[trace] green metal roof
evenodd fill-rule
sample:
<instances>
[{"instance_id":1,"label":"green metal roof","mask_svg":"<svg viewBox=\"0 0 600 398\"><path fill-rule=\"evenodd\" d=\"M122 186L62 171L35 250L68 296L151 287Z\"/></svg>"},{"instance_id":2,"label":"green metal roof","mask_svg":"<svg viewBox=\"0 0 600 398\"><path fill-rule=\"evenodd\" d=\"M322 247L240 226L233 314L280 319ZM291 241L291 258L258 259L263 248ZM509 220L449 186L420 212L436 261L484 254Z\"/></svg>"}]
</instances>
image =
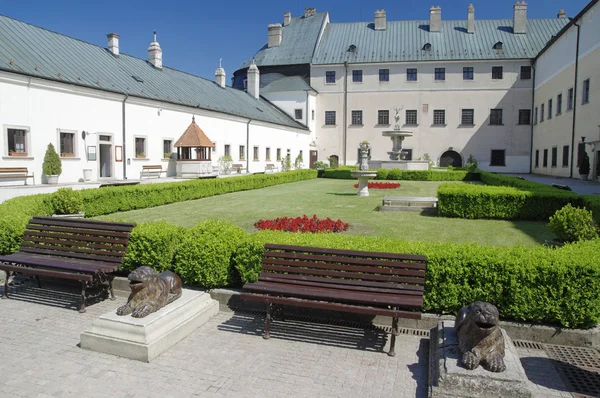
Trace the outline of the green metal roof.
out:
<instances>
[{"instance_id":1,"label":"green metal roof","mask_svg":"<svg viewBox=\"0 0 600 398\"><path fill-rule=\"evenodd\" d=\"M527 34L514 34L512 30L512 20L475 20L475 33L467 34L467 21L442 21L441 32L429 32L429 21L388 21L385 31L374 31L372 23L332 23L327 26L313 58L312 63L316 65L323 64L387 62L445 60L527 59L534 58L544 47L548 41L568 23L568 19L527 19ZM493 47L498 42L503 42L503 51L496 51ZM431 51L424 51L423 48L427 43L431 44ZM357 46L355 52L348 51L351 45Z\"/></svg>"},{"instance_id":2,"label":"green metal roof","mask_svg":"<svg viewBox=\"0 0 600 398\"><path fill-rule=\"evenodd\" d=\"M296 91L315 91L305 80L305 79L299 76L290 76L288 77L283 77L273 81L261 89L261 93L287 92Z\"/></svg>"},{"instance_id":3,"label":"green metal roof","mask_svg":"<svg viewBox=\"0 0 600 398\"><path fill-rule=\"evenodd\" d=\"M223 88L212 81L170 68L157 69L147 61L124 54L115 56L104 48L0 15L0 70L71 84L143 98L183 105L301 129L307 128L264 99L256 99L245 92L228 87Z\"/></svg>"}]
</instances>

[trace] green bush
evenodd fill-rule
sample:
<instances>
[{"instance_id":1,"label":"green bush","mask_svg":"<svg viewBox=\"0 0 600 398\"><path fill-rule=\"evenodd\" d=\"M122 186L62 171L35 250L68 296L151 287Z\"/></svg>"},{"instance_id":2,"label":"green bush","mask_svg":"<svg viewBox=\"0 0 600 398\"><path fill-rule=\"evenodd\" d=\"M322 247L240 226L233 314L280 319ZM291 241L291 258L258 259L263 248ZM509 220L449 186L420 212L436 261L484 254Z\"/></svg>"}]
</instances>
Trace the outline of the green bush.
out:
<instances>
[{"instance_id":1,"label":"green bush","mask_svg":"<svg viewBox=\"0 0 600 398\"><path fill-rule=\"evenodd\" d=\"M209 289L214 288L234 285L239 285L239 279L232 262L232 255L237 246L249 236L242 228L229 223L217 220L210 220L201 223L191 229L183 236L174 256L174 270L182 279L186 283L193 283Z\"/></svg>"},{"instance_id":2,"label":"green bush","mask_svg":"<svg viewBox=\"0 0 600 398\"><path fill-rule=\"evenodd\" d=\"M0 204L0 254L5 255L17 251L21 243L26 224L34 216L50 216L55 212L51 203L51 194L38 194L36 195L18 197L10 199Z\"/></svg>"},{"instance_id":3,"label":"green bush","mask_svg":"<svg viewBox=\"0 0 600 398\"><path fill-rule=\"evenodd\" d=\"M70 188L59 188L56 192L52 194L51 201L55 214L76 214L83 211L83 200L80 191L75 191Z\"/></svg>"},{"instance_id":4,"label":"green bush","mask_svg":"<svg viewBox=\"0 0 600 398\"><path fill-rule=\"evenodd\" d=\"M402 176L402 172L401 170L397 168L392 168L394 169L390 169L387 176L387 180L400 180Z\"/></svg>"},{"instance_id":5,"label":"green bush","mask_svg":"<svg viewBox=\"0 0 600 398\"><path fill-rule=\"evenodd\" d=\"M52 143L50 143L47 148L44 159L43 164L43 174L48 175L60 175L62 172L62 167L61 160L54 147Z\"/></svg>"},{"instance_id":6,"label":"green bush","mask_svg":"<svg viewBox=\"0 0 600 398\"><path fill-rule=\"evenodd\" d=\"M381 168L377 170L377 174L376 179L379 180L386 180L388 176L389 172L389 170L387 169Z\"/></svg>"},{"instance_id":7,"label":"green bush","mask_svg":"<svg viewBox=\"0 0 600 398\"><path fill-rule=\"evenodd\" d=\"M531 248L483 246L475 244L417 242L378 237L348 236L329 234L318 235L292 234L269 231L257 232L249 239L241 243L234 254L235 264L244 282L253 282L258 277L263 243L273 243L397 253L419 254L427 256L428 264L424 301L424 311L446 314L455 314L464 306L476 300L489 301L498 306L503 319L548 323L571 328L592 327L600 321L600 290L596 287L600 276L600 265L596 261L600 256L600 239L570 244L558 249L553 249L540 246Z\"/></svg>"},{"instance_id":8,"label":"green bush","mask_svg":"<svg viewBox=\"0 0 600 398\"><path fill-rule=\"evenodd\" d=\"M357 177L352 177L351 172L354 170L358 170L358 167L354 166L341 166L336 168L332 168L324 170L323 178L340 179L351 179L355 180Z\"/></svg>"},{"instance_id":9,"label":"green bush","mask_svg":"<svg viewBox=\"0 0 600 398\"><path fill-rule=\"evenodd\" d=\"M569 203L556 212L549 220L548 228L555 234L560 241L565 242L574 242L582 240L590 240L598 237L595 223L591 212L584 208L575 208Z\"/></svg>"},{"instance_id":10,"label":"green bush","mask_svg":"<svg viewBox=\"0 0 600 398\"><path fill-rule=\"evenodd\" d=\"M582 175L588 175L590 171L590 162L588 154L584 150L584 154L583 158L580 163L579 168L579 174Z\"/></svg>"},{"instance_id":11,"label":"green bush","mask_svg":"<svg viewBox=\"0 0 600 398\"><path fill-rule=\"evenodd\" d=\"M152 267L158 272L173 270L173 263L174 255L179 244L186 232L185 228L173 225L163 221L157 222L140 223L136 225L131 234L123 264L121 270L130 271L145 265Z\"/></svg>"}]
</instances>

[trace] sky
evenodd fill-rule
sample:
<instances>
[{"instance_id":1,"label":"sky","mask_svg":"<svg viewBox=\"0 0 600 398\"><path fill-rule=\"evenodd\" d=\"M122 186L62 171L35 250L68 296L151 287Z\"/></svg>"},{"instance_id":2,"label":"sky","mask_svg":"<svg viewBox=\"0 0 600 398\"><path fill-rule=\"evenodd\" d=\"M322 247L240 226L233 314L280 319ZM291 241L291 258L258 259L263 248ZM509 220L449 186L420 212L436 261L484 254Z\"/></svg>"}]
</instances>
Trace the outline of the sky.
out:
<instances>
[{"instance_id":1,"label":"sky","mask_svg":"<svg viewBox=\"0 0 600 398\"><path fill-rule=\"evenodd\" d=\"M220 59L227 74L228 86L233 72L254 55L267 41L267 26L271 23L283 23L283 12L290 11L293 17L303 15L304 7L314 7L319 12L329 11L331 22L373 21L375 9L385 9L389 20L429 20L429 6L436 4L442 7L442 20L466 20L468 3L474 3L476 19L512 19L512 8L515 0L436 0L428 3L418 0L379 0L375 1L337 0L229 0L225 1L139 0L22 0L18 1L0 0L0 14L97 45L107 47L106 33L114 32L120 34L120 52L146 59L148 46L152 40L153 30L157 30L157 39L163 51L163 64L170 67L212 80ZM529 0L528 5L528 18L554 18L562 7L571 18L580 12L590 0Z\"/></svg>"}]
</instances>

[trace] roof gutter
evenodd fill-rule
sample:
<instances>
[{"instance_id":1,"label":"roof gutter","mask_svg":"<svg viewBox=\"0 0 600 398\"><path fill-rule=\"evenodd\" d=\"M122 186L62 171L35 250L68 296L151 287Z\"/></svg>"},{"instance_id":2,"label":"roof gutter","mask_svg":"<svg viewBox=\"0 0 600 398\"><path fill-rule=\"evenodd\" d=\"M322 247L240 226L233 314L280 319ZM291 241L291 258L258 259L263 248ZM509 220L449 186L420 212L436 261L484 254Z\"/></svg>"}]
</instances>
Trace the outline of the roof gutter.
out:
<instances>
[{"instance_id":1,"label":"roof gutter","mask_svg":"<svg viewBox=\"0 0 600 398\"><path fill-rule=\"evenodd\" d=\"M576 46L576 50L575 69L573 91L574 89L573 100L572 129L571 146L571 157L570 174L569 178L573 178L573 168L575 149L576 120L577 104L577 98L578 76L579 61L580 39L580 26L575 20L571 20L572 24L577 27Z\"/></svg>"},{"instance_id":2,"label":"roof gutter","mask_svg":"<svg viewBox=\"0 0 600 398\"><path fill-rule=\"evenodd\" d=\"M124 159L126 156L126 102L130 96L124 92L125 97L122 103L122 157L123 179L126 180L127 178L127 163Z\"/></svg>"}]
</instances>

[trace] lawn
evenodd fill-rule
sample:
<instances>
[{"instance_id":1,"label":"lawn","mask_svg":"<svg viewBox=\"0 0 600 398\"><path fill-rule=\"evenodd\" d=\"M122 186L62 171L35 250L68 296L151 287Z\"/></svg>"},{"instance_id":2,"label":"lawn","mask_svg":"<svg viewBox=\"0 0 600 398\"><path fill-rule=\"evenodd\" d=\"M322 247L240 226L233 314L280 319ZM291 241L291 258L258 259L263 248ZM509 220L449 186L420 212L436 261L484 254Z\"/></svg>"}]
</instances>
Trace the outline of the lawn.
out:
<instances>
[{"instance_id":1,"label":"lawn","mask_svg":"<svg viewBox=\"0 0 600 398\"><path fill-rule=\"evenodd\" d=\"M317 179L285 184L261 189L233 193L157 207L108 215L98 219L115 219L138 222L151 221L164 221L190 228L202 220L215 219L229 221L249 231L255 231L253 224L260 219L288 216L316 215L320 218L342 219L350 224L350 229L343 234L383 236L423 241L468 242L506 246L522 245L527 246L536 245L553 236L543 222L488 220L470 220L427 216L414 212L379 212L377 209L385 195L418 196L436 196L437 187L443 182L401 181L401 188L380 190L370 189L370 197L357 197L353 181L345 180Z\"/></svg>"}]
</instances>

